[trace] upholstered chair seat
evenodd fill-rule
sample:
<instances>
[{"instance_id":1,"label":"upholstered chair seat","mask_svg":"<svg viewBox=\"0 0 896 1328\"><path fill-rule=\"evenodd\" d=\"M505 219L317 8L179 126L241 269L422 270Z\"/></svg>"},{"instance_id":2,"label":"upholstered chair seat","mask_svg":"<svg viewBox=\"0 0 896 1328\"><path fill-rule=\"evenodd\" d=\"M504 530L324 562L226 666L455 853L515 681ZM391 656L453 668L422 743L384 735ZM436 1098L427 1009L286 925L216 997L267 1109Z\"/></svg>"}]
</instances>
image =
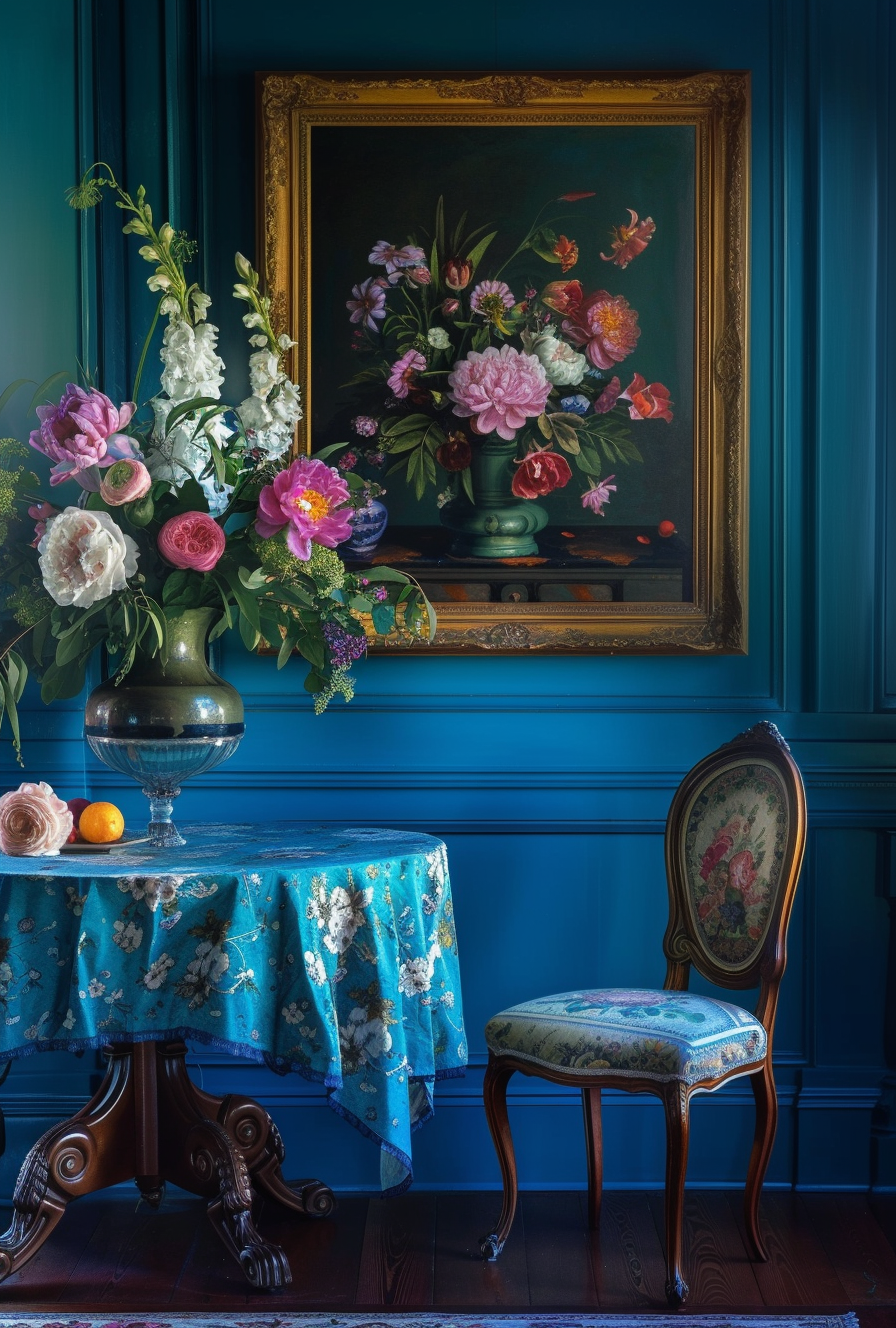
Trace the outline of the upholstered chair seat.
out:
<instances>
[{"instance_id":1,"label":"upholstered chair seat","mask_svg":"<svg viewBox=\"0 0 896 1328\"><path fill-rule=\"evenodd\" d=\"M494 1229L480 1240L483 1257L497 1259L510 1233L518 1201L517 1171L507 1101L508 1081L517 1073L580 1089L584 1113L589 1225L599 1229L602 1182L601 1089L656 1095L663 1103L666 1132L665 1239L667 1297L679 1307L689 1294L682 1267L683 1206L692 1096L713 1092L738 1076L748 1076L756 1104L756 1122L744 1194L745 1231L752 1255L761 1261L768 1257L759 1226L760 1196L775 1136L778 1109L771 1058L779 988L786 962L786 934L805 846L806 812L802 779L785 742L773 725L764 721L704 758L685 776L672 801L666 827L665 850L669 916L663 943L667 975L662 989L592 987L524 1001L491 1017L485 1030L489 1056L483 1087L485 1110L502 1173L503 1205ZM751 1009L687 990L692 967L711 985L734 994L758 991Z\"/></svg>"},{"instance_id":2,"label":"upholstered chair seat","mask_svg":"<svg viewBox=\"0 0 896 1328\"><path fill-rule=\"evenodd\" d=\"M493 1056L511 1055L545 1069L558 1069L588 1077L596 1073L651 1079L663 1084L678 1079L690 1085L742 1068L746 1071L764 1060L768 1038L762 1023L748 1011L733 1004L688 992L613 988L569 992L523 1002L492 1017L485 1029L486 1044Z\"/></svg>"}]
</instances>

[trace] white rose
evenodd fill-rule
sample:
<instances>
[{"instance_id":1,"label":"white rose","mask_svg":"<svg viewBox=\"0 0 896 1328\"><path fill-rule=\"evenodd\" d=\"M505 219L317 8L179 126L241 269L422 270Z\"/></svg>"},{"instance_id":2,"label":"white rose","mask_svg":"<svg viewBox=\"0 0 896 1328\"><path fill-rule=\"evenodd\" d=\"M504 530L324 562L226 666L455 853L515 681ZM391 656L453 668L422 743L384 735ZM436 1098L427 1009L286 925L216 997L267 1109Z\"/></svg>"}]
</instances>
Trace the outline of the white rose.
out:
<instances>
[{"instance_id":1,"label":"white rose","mask_svg":"<svg viewBox=\"0 0 896 1328\"><path fill-rule=\"evenodd\" d=\"M165 368L160 379L163 389L172 402L185 401L197 396L219 397L223 376L223 362L216 352L218 329L210 323L201 323L195 328L177 317L172 317L165 330L161 355Z\"/></svg>"},{"instance_id":2,"label":"white rose","mask_svg":"<svg viewBox=\"0 0 896 1328\"><path fill-rule=\"evenodd\" d=\"M578 385L583 379L587 365L586 357L574 350L572 346L549 333L544 333L539 335L524 334L523 339L527 352L535 356L542 365L548 378L553 385L562 386Z\"/></svg>"},{"instance_id":3,"label":"white rose","mask_svg":"<svg viewBox=\"0 0 896 1328\"><path fill-rule=\"evenodd\" d=\"M83 510L76 507L69 507L48 521L46 531L38 546L40 567L44 586L57 604L87 607L126 587L128 578L137 571L138 547L134 540L120 529L108 512Z\"/></svg>"}]
</instances>

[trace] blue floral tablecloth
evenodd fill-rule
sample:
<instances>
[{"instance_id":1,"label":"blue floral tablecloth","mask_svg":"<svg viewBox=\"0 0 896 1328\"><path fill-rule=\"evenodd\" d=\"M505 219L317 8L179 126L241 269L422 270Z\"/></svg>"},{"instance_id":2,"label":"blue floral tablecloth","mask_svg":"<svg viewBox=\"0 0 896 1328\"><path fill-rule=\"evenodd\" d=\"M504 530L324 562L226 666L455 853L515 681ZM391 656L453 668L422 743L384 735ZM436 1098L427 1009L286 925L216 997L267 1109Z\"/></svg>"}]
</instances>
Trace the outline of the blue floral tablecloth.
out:
<instances>
[{"instance_id":1,"label":"blue floral tablecloth","mask_svg":"<svg viewBox=\"0 0 896 1328\"><path fill-rule=\"evenodd\" d=\"M158 851L142 843L95 852L35 858L0 856L0 1061L40 1050L94 1048L112 1041L186 1038L266 1063L280 1072L293 1070L326 1086L331 1107L380 1145L383 1189L397 1194L411 1182L411 1132L432 1116L434 1081L463 1073L466 1059L455 928L444 844L428 835L385 830L309 828L292 822L259 827L246 825L184 827L185 847Z\"/></svg>"}]
</instances>

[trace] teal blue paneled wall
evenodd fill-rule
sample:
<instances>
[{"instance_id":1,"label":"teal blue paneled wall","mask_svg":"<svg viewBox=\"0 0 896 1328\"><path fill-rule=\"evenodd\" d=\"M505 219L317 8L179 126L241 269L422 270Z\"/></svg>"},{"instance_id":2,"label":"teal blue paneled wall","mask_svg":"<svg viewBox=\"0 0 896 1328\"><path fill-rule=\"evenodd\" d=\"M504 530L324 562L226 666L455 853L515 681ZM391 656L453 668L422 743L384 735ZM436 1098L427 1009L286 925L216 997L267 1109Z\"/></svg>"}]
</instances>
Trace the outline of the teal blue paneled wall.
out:
<instances>
[{"instance_id":1,"label":"teal blue paneled wall","mask_svg":"<svg viewBox=\"0 0 896 1328\"><path fill-rule=\"evenodd\" d=\"M480 1108L484 1019L501 1005L541 991L582 984L661 983L665 906L661 831L672 792L692 761L758 718L773 718L791 740L808 782L812 841L792 933L775 1053L783 1115L769 1179L778 1186L896 1186L896 1122L875 1109L884 1072L883 1009L888 913L878 861L879 832L896 824L895 638L886 580L895 545L885 537L893 495L887 391L895 300L886 240L892 235L893 125L888 83L895 43L888 0L858 0L849 24L831 0L642 1L632 22L605 0L567 0L560 21L533 0L458 0L449 13L421 7L394 21L364 0L338 0L328 8L275 0L260 8L239 0L111 4L107 0L56 0L51 7L79 28L54 95L74 113L83 165L103 143L115 146L131 187L142 181L200 236L232 394L245 387L245 331L228 295L233 251L254 249L254 70L751 69L753 83L750 602L750 654L733 658L374 658L361 669L356 702L315 719L295 672L225 644L219 665L247 698L250 730L236 759L183 794L183 812L196 818L279 817L416 826L446 836L449 846L473 1064L467 1077L441 1088L436 1119L415 1138L418 1184L441 1187L496 1185L497 1173ZM336 1186L376 1185L372 1148L326 1110L318 1088L199 1050L195 1055L206 1089L255 1093L275 1109L296 1175L309 1165ZM514 1110L523 1180L538 1187L584 1185L582 1134L576 1096L527 1079L516 1084ZM752 1097L738 1084L695 1112L690 1182L729 1185L743 1178L752 1130ZM663 1183L661 1115L653 1103L607 1095L607 1182L652 1188ZM128 382L149 302L137 267L107 224L98 259L109 292L129 290L130 322L108 301L96 352L117 382ZM33 701L26 718L28 769L75 795L86 779L77 705L45 712ZM19 1065L3 1091L14 1112L56 1116L80 1090L85 1065L56 1060L58 1108ZM43 181L48 248L64 289L75 292L74 233L55 181ZM89 762L86 791L118 800L132 819L143 815L142 796ZM20 59L6 62L22 96L39 34L16 19ZM111 42L121 60L92 100L74 95L90 59L108 69ZM1 1186L33 1133L33 1122L15 1119ZM384 187L399 188L405 170L438 172L438 163L385 161ZM43 101L22 135L26 143L65 113ZM40 338L25 288L16 293L15 317ZM347 273L333 273L333 299L343 299ZM63 148L74 171L74 129ZM2 366L6 378L26 370L17 361Z\"/></svg>"}]
</instances>

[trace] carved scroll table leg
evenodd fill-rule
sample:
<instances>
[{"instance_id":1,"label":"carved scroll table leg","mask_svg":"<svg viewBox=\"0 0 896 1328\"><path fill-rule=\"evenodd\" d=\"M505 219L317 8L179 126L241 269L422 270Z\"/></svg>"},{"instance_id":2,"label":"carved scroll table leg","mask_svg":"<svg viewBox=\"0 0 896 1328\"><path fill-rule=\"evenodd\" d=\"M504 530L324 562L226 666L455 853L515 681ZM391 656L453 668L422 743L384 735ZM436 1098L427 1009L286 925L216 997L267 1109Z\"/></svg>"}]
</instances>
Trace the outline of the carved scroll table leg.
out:
<instances>
[{"instance_id":1,"label":"carved scroll table leg","mask_svg":"<svg viewBox=\"0 0 896 1328\"><path fill-rule=\"evenodd\" d=\"M336 1203L333 1193L323 1182L311 1178L288 1182L284 1179L281 1168L285 1158L285 1151L279 1131L268 1113L252 1099L230 1095L222 1099L209 1099L217 1104L216 1118L244 1157L252 1184L289 1210L313 1217L329 1216L335 1211Z\"/></svg>"},{"instance_id":2,"label":"carved scroll table leg","mask_svg":"<svg viewBox=\"0 0 896 1328\"><path fill-rule=\"evenodd\" d=\"M13 1196L13 1216L9 1229L0 1238L0 1282L12 1274L36 1253L61 1218L70 1200L127 1179L133 1175L133 1084L130 1048L116 1048L111 1054L107 1074L95 1097L74 1117L49 1129L30 1150L20 1171Z\"/></svg>"},{"instance_id":3,"label":"carved scroll table leg","mask_svg":"<svg viewBox=\"0 0 896 1328\"><path fill-rule=\"evenodd\" d=\"M209 1218L226 1246L241 1265L249 1282L260 1289L275 1289L292 1281L286 1253L278 1246L264 1240L251 1221L254 1196L244 1155L224 1127L207 1116L202 1096L189 1079L185 1066L186 1046L172 1042L160 1046L159 1106L162 1125L159 1142L161 1174L181 1187L209 1198Z\"/></svg>"}]
</instances>

